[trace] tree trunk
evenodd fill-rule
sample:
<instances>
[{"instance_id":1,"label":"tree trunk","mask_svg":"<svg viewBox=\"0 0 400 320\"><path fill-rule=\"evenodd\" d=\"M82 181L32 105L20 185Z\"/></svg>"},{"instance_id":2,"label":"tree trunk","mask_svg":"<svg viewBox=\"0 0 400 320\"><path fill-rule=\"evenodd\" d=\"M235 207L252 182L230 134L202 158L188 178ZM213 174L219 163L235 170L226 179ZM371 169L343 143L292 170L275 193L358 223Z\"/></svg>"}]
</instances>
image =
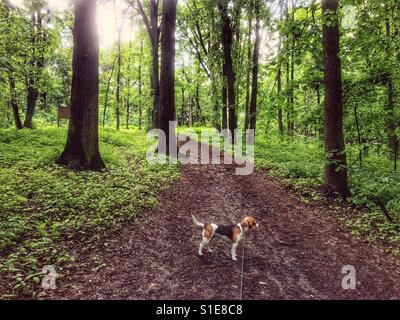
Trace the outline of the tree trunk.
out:
<instances>
[{"instance_id":1,"label":"tree trunk","mask_svg":"<svg viewBox=\"0 0 400 320\"><path fill-rule=\"evenodd\" d=\"M385 106L386 116L385 118L386 122L386 129L388 137L388 143L392 153L392 158L394 158L396 150L397 141L397 137L395 132L397 127L395 119L395 99L394 86L391 72L387 72L386 76L387 92L387 101ZM387 18L385 22L386 34L389 44L386 49L386 53L389 60L391 55L391 47L390 43L392 35L391 32L391 27L389 18Z\"/></svg>"},{"instance_id":2,"label":"tree trunk","mask_svg":"<svg viewBox=\"0 0 400 320\"><path fill-rule=\"evenodd\" d=\"M142 68L141 64L143 60L143 41L141 41L140 54L140 61L138 71L138 84L139 102L139 117L138 121L139 129L140 131L142 128L142 100L143 102L142 95Z\"/></svg>"},{"instance_id":3,"label":"tree trunk","mask_svg":"<svg viewBox=\"0 0 400 320\"><path fill-rule=\"evenodd\" d=\"M193 98L191 94L189 96L189 112L188 119L189 117L188 121L189 127L192 127L193 125Z\"/></svg>"},{"instance_id":4,"label":"tree trunk","mask_svg":"<svg viewBox=\"0 0 400 320\"><path fill-rule=\"evenodd\" d=\"M183 83L181 86L181 112L180 121L180 125L184 125L185 123L185 89Z\"/></svg>"},{"instance_id":5,"label":"tree trunk","mask_svg":"<svg viewBox=\"0 0 400 320\"><path fill-rule=\"evenodd\" d=\"M211 80L212 82L211 86L212 84L213 103L213 110L212 123L212 127L218 129L216 130L220 130L221 129L219 117L219 100L218 87L214 77L214 75L213 75Z\"/></svg>"},{"instance_id":6,"label":"tree trunk","mask_svg":"<svg viewBox=\"0 0 400 320\"><path fill-rule=\"evenodd\" d=\"M158 15L158 4L159 0L150 0L150 19L151 31L150 35L152 48L152 76L151 74L152 91L154 99L153 104L153 109L152 113L153 121L153 127L158 128L160 127L160 91L159 56L159 38Z\"/></svg>"},{"instance_id":7,"label":"tree trunk","mask_svg":"<svg viewBox=\"0 0 400 320\"><path fill-rule=\"evenodd\" d=\"M30 62L30 68L28 72L27 87L27 102L26 115L24 123L24 128L32 129L32 122L35 110L36 105L39 95L38 84L41 72L44 66L44 43L39 43L39 37L41 37L42 27L41 12L42 11L38 9L37 11L31 13L31 26L32 30L31 39L31 44L32 56ZM36 49L40 49L38 53Z\"/></svg>"},{"instance_id":8,"label":"tree trunk","mask_svg":"<svg viewBox=\"0 0 400 320\"><path fill-rule=\"evenodd\" d=\"M129 97L126 101L126 127L127 131L129 129L130 117L130 106Z\"/></svg>"},{"instance_id":9,"label":"tree trunk","mask_svg":"<svg viewBox=\"0 0 400 320\"><path fill-rule=\"evenodd\" d=\"M247 44L248 48L247 53L247 58L246 79L246 87L245 108L245 121L244 130L247 130L249 126L249 114L250 92L250 86L251 64L251 37L252 23L252 19L251 12L249 12L248 27Z\"/></svg>"},{"instance_id":10,"label":"tree trunk","mask_svg":"<svg viewBox=\"0 0 400 320\"><path fill-rule=\"evenodd\" d=\"M233 66L232 54L233 32L231 23L231 19L228 14L228 0L222 0L218 1L218 5L221 17L222 23L222 43L224 54L224 74L227 80L227 91L228 113L229 114L228 121L228 127L232 135L237 127L236 114L236 109L235 102L236 104L235 93L235 74ZM232 140L234 142L236 137L232 136Z\"/></svg>"},{"instance_id":11,"label":"tree trunk","mask_svg":"<svg viewBox=\"0 0 400 320\"><path fill-rule=\"evenodd\" d=\"M122 23L117 27L118 29L117 50L117 76L116 97L116 129L120 131L120 126L121 106L121 100L120 96L121 88L121 76L122 54L121 44L122 28ZM114 0L114 5L116 5L116 0ZM116 24L118 20L116 18Z\"/></svg>"},{"instance_id":12,"label":"tree trunk","mask_svg":"<svg viewBox=\"0 0 400 320\"><path fill-rule=\"evenodd\" d=\"M102 126L105 127L105 123L107 106L108 102L110 87L111 81L114 73L117 57L116 57L113 62L111 71L110 75L108 79L106 92L104 105L103 109L103 113Z\"/></svg>"},{"instance_id":13,"label":"tree trunk","mask_svg":"<svg viewBox=\"0 0 400 320\"><path fill-rule=\"evenodd\" d=\"M323 23L323 48L324 56L325 88L325 128L324 133L326 161L325 170L325 186L328 196L338 192L345 200L349 195L349 191L348 187L345 145L343 134L343 116L342 93L341 64L339 56L340 47L339 44L339 27L337 14L338 6L338 0L322 0L322 7L324 16L329 18L330 24Z\"/></svg>"},{"instance_id":14,"label":"tree trunk","mask_svg":"<svg viewBox=\"0 0 400 320\"><path fill-rule=\"evenodd\" d=\"M22 124L20 116L18 102L17 98L15 78L12 71L9 70L8 76L10 92L10 102L13 113L16 128L18 129L22 129ZM11 31L12 24L10 17L10 7L11 5L8 0L4 1L4 6L6 13L6 21L8 21L7 26L7 33L8 35ZM12 49L9 43L5 44L6 53L8 54L10 53Z\"/></svg>"},{"instance_id":15,"label":"tree trunk","mask_svg":"<svg viewBox=\"0 0 400 320\"><path fill-rule=\"evenodd\" d=\"M258 84L259 57L260 46L261 38L260 31L261 33L260 18L260 0L255 0L255 6L256 24L254 50L253 60L252 79L252 89L250 105L249 124L250 129L256 130L257 106Z\"/></svg>"},{"instance_id":16,"label":"tree trunk","mask_svg":"<svg viewBox=\"0 0 400 320\"><path fill-rule=\"evenodd\" d=\"M283 115L281 102L282 84L282 64L281 60L282 48L282 37L281 30L279 30L279 33L278 62L277 83L278 99L277 105L278 109L277 115L278 117L278 126L280 135L284 135L283 119ZM280 22L282 21L283 13L283 4L281 0L279 1L280 15Z\"/></svg>"},{"instance_id":17,"label":"tree trunk","mask_svg":"<svg viewBox=\"0 0 400 320\"><path fill-rule=\"evenodd\" d=\"M228 112L227 103L228 103L227 98L227 88L226 83L227 82L223 81L222 90L222 129L227 129L228 127L228 123L227 110Z\"/></svg>"},{"instance_id":18,"label":"tree trunk","mask_svg":"<svg viewBox=\"0 0 400 320\"><path fill-rule=\"evenodd\" d=\"M170 132L169 127L169 122L175 120L175 88L174 84L175 64L175 41L176 19L176 14L177 0L163 0L161 35L161 66L160 83L162 84L160 87L160 129L162 129L166 135L166 153L169 154L169 143L170 135L172 139L176 139L175 132ZM177 150L170 150L175 154Z\"/></svg>"},{"instance_id":19,"label":"tree trunk","mask_svg":"<svg viewBox=\"0 0 400 320\"><path fill-rule=\"evenodd\" d=\"M74 6L75 17L73 37L74 41L73 58L72 68L73 72L72 79L71 102L71 114L66 145L64 150L57 162L58 164L65 165L71 169L77 169L81 168L91 170L99 171L106 167L100 155L98 141L98 105L99 83L99 42L96 25L96 0L76 0Z\"/></svg>"},{"instance_id":20,"label":"tree trunk","mask_svg":"<svg viewBox=\"0 0 400 320\"><path fill-rule=\"evenodd\" d=\"M16 128L18 129L22 129L22 124L19 112L19 110L16 92L16 87L15 80L10 71L9 77L10 97L10 101L13 113Z\"/></svg>"},{"instance_id":21,"label":"tree trunk","mask_svg":"<svg viewBox=\"0 0 400 320\"><path fill-rule=\"evenodd\" d=\"M282 69L280 65L279 65L277 77L277 81L278 99L278 114L277 112L278 118L278 123L279 131L280 135L283 135L284 131L283 122L283 115L281 103L280 98L282 90Z\"/></svg>"},{"instance_id":22,"label":"tree trunk","mask_svg":"<svg viewBox=\"0 0 400 320\"><path fill-rule=\"evenodd\" d=\"M159 35L158 16L158 12L159 0L149 0L150 11L149 18L145 13L141 1L137 0L136 2L137 6L137 10L141 16L147 29L151 44L152 50L152 62L150 84L151 93L153 97L153 109L151 115L153 127L157 128L159 127L160 91L159 68L159 41L160 43Z\"/></svg>"}]
</instances>

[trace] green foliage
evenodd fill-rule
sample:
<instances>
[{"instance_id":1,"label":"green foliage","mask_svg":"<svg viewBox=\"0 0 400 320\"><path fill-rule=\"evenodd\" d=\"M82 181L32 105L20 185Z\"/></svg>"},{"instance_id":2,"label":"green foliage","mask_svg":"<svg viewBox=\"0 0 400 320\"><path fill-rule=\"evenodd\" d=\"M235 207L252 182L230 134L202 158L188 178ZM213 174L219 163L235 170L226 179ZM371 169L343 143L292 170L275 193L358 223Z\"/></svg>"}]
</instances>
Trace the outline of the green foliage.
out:
<instances>
[{"instance_id":1,"label":"green foliage","mask_svg":"<svg viewBox=\"0 0 400 320\"><path fill-rule=\"evenodd\" d=\"M62 129L47 128L38 130L0 130L0 270L3 279L12 279L10 291L16 294L30 294L37 285L37 275L44 265L55 265L59 273L74 259L73 255L61 244L61 240L76 239L83 241L92 238L98 238L105 230L115 230L125 221L130 219L147 208L154 206L156 202L155 194L167 186L170 181L178 178L178 169L172 166L149 165L145 158L147 149L146 136L142 131L134 130L117 132L110 129L100 130L100 147L103 158L107 164L107 170L101 173L70 171L53 163L62 150L66 137L66 131Z\"/></svg>"},{"instance_id":2,"label":"green foliage","mask_svg":"<svg viewBox=\"0 0 400 320\"><path fill-rule=\"evenodd\" d=\"M361 233L365 236L376 236L387 239L395 243L400 243L400 238L398 234L400 227L400 174L390 170L389 159L378 156L374 153L365 156L362 168L357 161L357 152L352 146L347 147L349 165L348 166L352 196L347 200L361 210L354 218L349 220L347 224L352 225L356 233ZM270 175L285 179L297 189L302 192L308 190L322 187L324 179L324 157L323 146L319 140L298 136L290 138L271 135L266 137L258 136L256 141L255 152L256 165L269 169ZM381 210L377 205L377 201L381 201L393 219L393 223L387 220Z\"/></svg>"}]
</instances>

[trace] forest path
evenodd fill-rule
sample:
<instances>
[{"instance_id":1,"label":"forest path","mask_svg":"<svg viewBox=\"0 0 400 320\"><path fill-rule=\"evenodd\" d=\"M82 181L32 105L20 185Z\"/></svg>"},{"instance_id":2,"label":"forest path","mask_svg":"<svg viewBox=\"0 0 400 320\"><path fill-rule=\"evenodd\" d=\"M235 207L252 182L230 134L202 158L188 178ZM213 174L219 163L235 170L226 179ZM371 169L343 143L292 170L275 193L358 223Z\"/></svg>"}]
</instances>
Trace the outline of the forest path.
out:
<instances>
[{"instance_id":1,"label":"forest path","mask_svg":"<svg viewBox=\"0 0 400 320\"><path fill-rule=\"evenodd\" d=\"M49 298L74 299L239 299L242 246L238 248L238 262L233 262L229 256L230 244L219 239L213 243L213 253L206 252L202 258L197 255L201 231L192 224L191 217L193 213L200 221L224 224L238 221L245 215L255 215L260 225L259 230L250 233L245 242L245 252L243 290L243 299L400 299L400 274L383 247L362 242L351 235L335 217L335 213L326 206L303 204L297 197L278 182L267 177L265 173L256 170L251 176L236 176L233 165L184 165L181 178L168 190L159 195L159 207L142 214L117 233L105 239L97 249L77 250L77 259L81 267L74 273L59 281L57 290ZM344 275L341 271L344 265L352 265L356 268L357 290L342 290L341 283Z\"/></svg>"}]
</instances>

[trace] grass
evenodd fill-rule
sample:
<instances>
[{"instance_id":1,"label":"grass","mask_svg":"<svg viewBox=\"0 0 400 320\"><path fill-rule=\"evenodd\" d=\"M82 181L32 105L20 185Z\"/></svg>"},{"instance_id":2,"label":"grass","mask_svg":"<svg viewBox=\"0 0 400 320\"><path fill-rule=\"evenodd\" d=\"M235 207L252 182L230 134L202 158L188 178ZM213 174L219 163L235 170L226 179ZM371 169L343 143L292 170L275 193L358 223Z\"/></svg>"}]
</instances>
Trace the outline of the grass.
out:
<instances>
[{"instance_id":1,"label":"grass","mask_svg":"<svg viewBox=\"0 0 400 320\"><path fill-rule=\"evenodd\" d=\"M57 272L62 273L65 268L74 261L74 257L62 246L62 241L75 238L84 239L100 238L104 231L116 229L125 222L144 210L156 204L156 193L180 175L177 166L148 164L145 157L148 146L145 132L134 130L117 132L111 129L100 129L100 150L108 169L102 173L70 171L55 164L55 160L62 150L66 139L66 129L45 128L35 130L0 130L0 274L0 296L7 298L24 295L34 296L41 277L42 266L53 265L57 267Z\"/></svg>"},{"instance_id":2,"label":"grass","mask_svg":"<svg viewBox=\"0 0 400 320\"><path fill-rule=\"evenodd\" d=\"M347 146L349 179L352 196L348 199L350 203L362 210L358 210L359 214L346 223L353 228L355 234L373 238L383 238L396 244L400 244L400 172L394 172L387 156L372 150L364 158L362 168L357 162L358 149ZM273 136L257 136L255 150L255 163L260 167L268 168L271 175L288 180L293 186L299 190L320 188L323 184L324 176L324 157L323 146L320 140L301 137L282 137L271 135ZM393 224L388 221L376 204L376 199L380 199L388 210L394 220ZM311 191L310 194L318 196Z\"/></svg>"}]
</instances>

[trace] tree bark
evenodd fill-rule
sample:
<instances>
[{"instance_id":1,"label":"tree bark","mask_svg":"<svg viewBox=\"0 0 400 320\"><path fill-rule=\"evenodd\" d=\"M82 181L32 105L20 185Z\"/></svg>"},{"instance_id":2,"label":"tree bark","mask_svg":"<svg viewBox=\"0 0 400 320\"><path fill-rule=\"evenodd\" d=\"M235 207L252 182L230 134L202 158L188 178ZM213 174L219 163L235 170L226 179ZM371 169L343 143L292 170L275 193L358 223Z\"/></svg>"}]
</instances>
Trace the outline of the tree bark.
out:
<instances>
[{"instance_id":1,"label":"tree bark","mask_svg":"<svg viewBox=\"0 0 400 320\"><path fill-rule=\"evenodd\" d=\"M339 0L322 0L322 5L323 13L329 22L323 24L323 47L324 57L325 89L325 123L324 138L325 152L327 160L325 167L325 186L328 196L338 192L344 200L349 196L345 145L343 134L343 116L342 93L341 63L339 55L340 48L339 43L338 4Z\"/></svg>"},{"instance_id":2,"label":"tree bark","mask_svg":"<svg viewBox=\"0 0 400 320\"><path fill-rule=\"evenodd\" d=\"M392 155L393 160L396 152L397 142L397 137L395 132L397 127L395 119L395 94L394 85L391 72L389 70L386 74L387 96L387 101L385 107L386 116L385 117L386 125L386 129L388 137L388 144L391 149ZM391 46L390 44L392 36L390 21L388 17L385 22L386 36L388 40L388 45L386 49L387 58L390 59L391 53ZM388 10L387 5L385 10Z\"/></svg>"},{"instance_id":3,"label":"tree bark","mask_svg":"<svg viewBox=\"0 0 400 320\"><path fill-rule=\"evenodd\" d=\"M116 13L116 0L114 0L115 19L115 23L117 28L118 33L117 44L117 76L116 97L116 111L115 109L116 117L116 129L120 131L120 125L121 119L120 121L121 113L121 99L120 95L121 89L121 77L122 55L121 40L122 32L122 28L123 24L121 21L119 26L118 21Z\"/></svg>"},{"instance_id":4,"label":"tree bark","mask_svg":"<svg viewBox=\"0 0 400 320\"><path fill-rule=\"evenodd\" d=\"M22 129L22 124L20 116L19 109L16 92L16 85L15 80L10 71L9 77L10 97L10 101L13 113L16 128L18 129Z\"/></svg>"},{"instance_id":5,"label":"tree bark","mask_svg":"<svg viewBox=\"0 0 400 320\"><path fill-rule=\"evenodd\" d=\"M277 82L278 100L277 104L278 110L277 114L278 120L278 126L280 135L284 135L283 118L283 114L281 102L282 84L282 60L281 62L282 56L281 58L282 50L282 34L280 29L279 32L279 40L278 55L279 59L278 63ZM283 13L283 1L281 0L279 1L280 15L280 22L282 21Z\"/></svg>"},{"instance_id":6,"label":"tree bark","mask_svg":"<svg viewBox=\"0 0 400 320\"><path fill-rule=\"evenodd\" d=\"M254 50L253 60L252 77L252 91L250 104L249 125L250 129L256 130L257 108L258 83L259 59L259 55L261 38L260 13L260 0L255 0L255 8L256 24Z\"/></svg>"},{"instance_id":7,"label":"tree bark","mask_svg":"<svg viewBox=\"0 0 400 320\"><path fill-rule=\"evenodd\" d=\"M39 43L39 38L43 36L41 35L42 29L41 12L39 9L35 12L31 12L31 26L32 30L31 39L31 44L32 56L30 59L28 75L27 82L27 102L26 115L24 123L24 128L32 129L32 122L35 110L36 105L39 95L38 83L40 76L40 74L44 66L44 52L43 43ZM41 52L41 55L37 50L38 48Z\"/></svg>"},{"instance_id":8,"label":"tree bark","mask_svg":"<svg viewBox=\"0 0 400 320\"><path fill-rule=\"evenodd\" d=\"M150 0L150 10L149 17L147 17L144 11L142 6L141 1L136 1L138 11L142 18L147 29L151 44L152 50L152 69L150 82L150 86L151 92L153 96L153 104L152 117L153 127L158 128L159 126L160 114L160 85L159 62L159 53L160 33L158 23L158 16L159 0Z\"/></svg>"},{"instance_id":9,"label":"tree bark","mask_svg":"<svg viewBox=\"0 0 400 320\"><path fill-rule=\"evenodd\" d=\"M138 84L139 102L139 120L138 118L139 124L139 130L143 129L142 128L142 100L143 102L142 95L142 68L141 64L143 60L143 41L141 41L140 54L140 61L138 71Z\"/></svg>"},{"instance_id":10,"label":"tree bark","mask_svg":"<svg viewBox=\"0 0 400 320\"><path fill-rule=\"evenodd\" d=\"M252 20L252 15L250 11L249 14L248 25L247 46L247 58L246 79L246 87L245 108L245 121L244 130L247 130L249 126L249 113L250 95L251 65L251 52L252 54L251 46L251 42Z\"/></svg>"},{"instance_id":11,"label":"tree bark","mask_svg":"<svg viewBox=\"0 0 400 320\"><path fill-rule=\"evenodd\" d=\"M235 74L233 66L232 52L233 36L233 31L232 26L231 19L228 14L228 0L218 0L218 6L221 18L222 24L222 43L224 55L224 74L227 80L227 91L228 113L229 114L228 121L228 127L231 132L232 136L232 140L234 143L235 139L233 133L237 126L236 115L236 109L235 102L236 104L235 93Z\"/></svg>"},{"instance_id":12,"label":"tree bark","mask_svg":"<svg viewBox=\"0 0 400 320\"><path fill-rule=\"evenodd\" d=\"M72 70L73 68L71 99L71 114L66 145L64 150L57 161L58 164L65 165L70 169L84 169L98 171L106 167L100 155L98 141L98 105L99 83L99 42L96 25L96 0L76 0L74 6L75 18L73 36L74 44Z\"/></svg>"},{"instance_id":13,"label":"tree bark","mask_svg":"<svg viewBox=\"0 0 400 320\"><path fill-rule=\"evenodd\" d=\"M109 94L111 81L114 73L117 57L116 57L113 62L111 71L110 75L108 79L106 92L104 105L103 109L103 113L102 126L105 127L105 122L107 107Z\"/></svg>"},{"instance_id":14,"label":"tree bark","mask_svg":"<svg viewBox=\"0 0 400 320\"><path fill-rule=\"evenodd\" d=\"M228 105L227 94L227 88L225 80L224 79L222 86L222 129L227 129L228 127L228 119L227 114L228 110L227 103Z\"/></svg>"},{"instance_id":15,"label":"tree bark","mask_svg":"<svg viewBox=\"0 0 400 320\"><path fill-rule=\"evenodd\" d=\"M126 127L127 131L129 129L130 117L130 103L129 98L127 98L126 103Z\"/></svg>"},{"instance_id":16,"label":"tree bark","mask_svg":"<svg viewBox=\"0 0 400 320\"><path fill-rule=\"evenodd\" d=\"M278 100L278 110L277 114L278 118L278 123L279 131L280 135L283 135L284 131L283 122L283 115L281 103L280 98L282 90L282 69L280 65L279 64L277 76L277 80Z\"/></svg>"},{"instance_id":17,"label":"tree bark","mask_svg":"<svg viewBox=\"0 0 400 320\"><path fill-rule=\"evenodd\" d=\"M175 42L176 20L176 14L177 0L163 0L161 35L161 66L160 83L162 84L160 87L160 129L162 129L166 135L167 148L165 153L169 154L173 150L169 150L169 138L175 138L176 133L169 130L169 122L175 120L175 87L174 83L175 69Z\"/></svg>"}]
</instances>

